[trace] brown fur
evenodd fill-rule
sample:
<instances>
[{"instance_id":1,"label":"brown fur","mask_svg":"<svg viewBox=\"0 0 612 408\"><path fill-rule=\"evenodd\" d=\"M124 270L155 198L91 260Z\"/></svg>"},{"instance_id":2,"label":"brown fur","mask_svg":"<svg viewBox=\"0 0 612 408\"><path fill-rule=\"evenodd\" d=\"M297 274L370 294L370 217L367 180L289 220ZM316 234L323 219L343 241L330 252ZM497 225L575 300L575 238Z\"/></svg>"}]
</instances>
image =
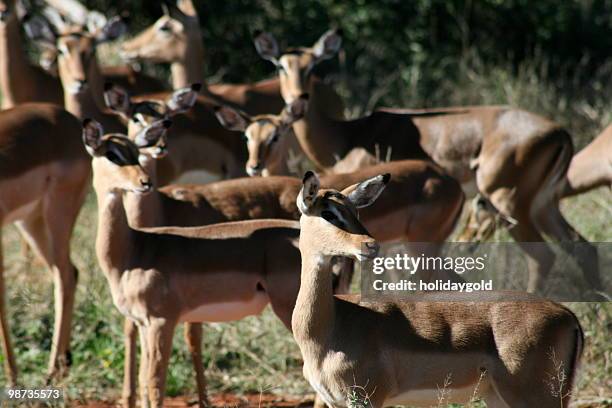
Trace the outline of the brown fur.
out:
<instances>
[{"instance_id":1,"label":"brown fur","mask_svg":"<svg viewBox=\"0 0 612 408\"><path fill-rule=\"evenodd\" d=\"M256 295L265 295L285 325L289 328L291 311L299 283L297 271L299 256L293 242L298 235L295 229L278 228L255 232L250 237L217 240L187 238L193 231L173 230L173 234L153 230L141 231L129 227L123 202L122 190L138 189L148 175L137 165L117 167L101 156L93 160L94 182L99 204L99 219L97 243L97 253L103 270L109 282L115 303L120 310L138 323L143 348L140 373L141 395L144 400L149 400L152 406L161 407L163 399L165 376L170 350L168 346L175 326L184 314L206 304L231 301L245 301ZM275 259L271 254L280 250L285 256ZM232 290L219 290L231 282ZM275 226L274 221L266 226Z\"/></svg>"},{"instance_id":2,"label":"brown fur","mask_svg":"<svg viewBox=\"0 0 612 408\"><path fill-rule=\"evenodd\" d=\"M603 186L612 187L612 125L610 125L598 136L589 144L575 155L571 161L567 173L567 178L562 195L565 197L576 195Z\"/></svg>"},{"instance_id":3,"label":"brown fur","mask_svg":"<svg viewBox=\"0 0 612 408\"><path fill-rule=\"evenodd\" d=\"M391 179L384 193L374 205L362 211L362 218L365 224L379 240L388 241L443 242L452 231L463 202L463 194L457 182L445 174L433 163L407 160L400 162L378 164L350 174L326 175L321 178L322 187L341 190L362 180L383 173L391 173ZM150 216L148 221L142 211L134 209L132 220L140 218L136 225L151 226L150 219L163 213L163 225L193 226L225 221L233 221L254 218L270 218L299 219L299 214L294 204L301 184L297 178L276 176L265 178L244 178L217 182L205 185L172 185L162 188L148 197L143 197L138 201L149 202L156 201L157 211L149 212ZM387 214L399 213L395 223L381 223L377 220Z\"/></svg>"},{"instance_id":4,"label":"brown fur","mask_svg":"<svg viewBox=\"0 0 612 408\"><path fill-rule=\"evenodd\" d=\"M82 120L89 118L94 119L102 124L105 130L112 133L125 133L125 125L113 114L102 108L104 104L103 95L103 79L97 61L93 36L82 32L81 28L76 29L65 33L57 39L57 47L66 50L58 56L59 75L64 89L64 105L67 110ZM71 89L80 81L84 82L86 87L78 90Z\"/></svg>"},{"instance_id":5,"label":"brown fur","mask_svg":"<svg viewBox=\"0 0 612 408\"><path fill-rule=\"evenodd\" d=\"M227 177L235 177L245 174L242 164L246 160L247 152L241 137L238 133L229 131L220 125L214 114L215 103L205 96L200 96L194 107L188 112L174 116L172 126L169 131L168 144L169 153L167 158L162 159L161 168L164 172L163 161L172 162L173 174L168 175L163 173L158 174L160 184L166 184L179 175L190 169L205 169L215 174ZM170 94L147 95L146 98L134 98L138 101L149 100L165 100ZM128 132L132 134L142 128L136 124L131 124ZM205 140L213 146L197 146ZM155 119L146 116L145 121L149 122Z\"/></svg>"},{"instance_id":6,"label":"brown fur","mask_svg":"<svg viewBox=\"0 0 612 408\"><path fill-rule=\"evenodd\" d=\"M450 402L467 402L478 383L478 391L489 407L559 407L568 407L572 383L564 384L561 399L551 394L547 384L556 368L550 357L551 351L563 365L568 378L573 379L582 347L581 326L574 315L564 307L528 294L496 292L487 295L426 293L420 302L374 303L361 302L358 298L334 297L330 290L331 276L322 259L331 256L374 256L361 253L366 248L374 248L375 243L363 227L339 228L322 219L320 214L326 203L326 190L315 190L309 194L302 192L297 205L302 209L300 241L299 245L302 258L301 284L292 319L293 332L304 359L304 375L330 406L348 407L348 395L353 387L363 387L363 394L369 395L368 404L376 408L391 405L431 406L438 403L439 388L450 374Z\"/></svg>"},{"instance_id":7,"label":"brown fur","mask_svg":"<svg viewBox=\"0 0 612 408\"><path fill-rule=\"evenodd\" d=\"M0 6L10 13L6 21L0 21L0 84L2 96L2 109L6 109L22 103L31 102L48 102L63 106L63 92L58 79L37 66L31 64L23 48L24 40L20 34L20 25L14 0L3 1Z\"/></svg>"},{"instance_id":8,"label":"brown fur","mask_svg":"<svg viewBox=\"0 0 612 408\"><path fill-rule=\"evenodd\" d=\"M53 274L55 285L55 322L48 371L49 378L64 374L67 362L66 357L69 347L72 312L77 276L77 271L70 259L70 239L72 230L89 184L90 168L81 140L80 122L58 106L47 104L24 104L0 112L0 213L2 225L14 222L29 245ZM15 385L17 378L17 369L10 343L5 309L2 255L0 250L0 339L4 356L6 374L9 384Z\"/></svg>"},{"instance_id":9,"label":"brown fur","mask_svg":"<svg viewBox=\"0 0 612 408\"><path fill-rule=\"evenodd\" d=\"M58 77L31 63L23 47L24 39L20 34L20 23L13 0L2 1L2 6L11 13L6 21L0 22L0 87L2 94L2 108L6 109L22 103L33 102L46 102L64 106L64 92ZM147 92L161 91L166 88L161 81L141 73L136 72L128 66L119 66L117 67L102 67L102 73L106 80L128 87L136 94ZM45 48L48 58L55 59L57 53Z\"/></svg>"},{"instance_id":10,"label":"brown fur","mask_svg":"<svg viewBox=\"0 0 612 408\"><path fill-rule=\"evenodd\" d=\"M295 178L277 176L265 178L244 178L224 181L203 185L170 185L144 196L127 193L124 199L130 225L137 227L153 227L165 225L180 226L197 226L228 221L265 218L298 219L300 215L295 203L300 187L300 181ZM392 175L387 190L374 206L363 213L364 223L380 234L379 238L383 240L397 240L442 242L450 233L460 213L463 195L459 185L452 179L443 175L437 167L431 163L406 161L392 165L386 164L365 169L353 174L323 177L322 184L327 188L342 189L364 179L389 171ZM124 380L124 400L133 405L135 389L134 370L127 364ZM129 336L126 361L133 361L136 332L128 326L125 333ZM401 213L395 221L381 228L376 228L378 215L397 212ZM203 373L196 367L201 402L206 400ZM196 344L198 340L190 337L195 328L187 329L187 344ZM152 172L156 167L148 163L147 169ZM194 362L201 361L201 356L195 354Z\"/></svg>"},{"instance_id":11,"label":"brown fur","mask_svg":"<svg viewBox=\"0 0 612 408\"><path fill-rule=\"evenodd\" d=\"M15 108L0 111L0 154L2 158L0 162L0 180L9 179L50 162L61 161L76 161L85 159L86 157L80 138L81 128L80 123L69 113L57 106L48 104L36 103L29 103Z\"/></svg>"}]
</instances>

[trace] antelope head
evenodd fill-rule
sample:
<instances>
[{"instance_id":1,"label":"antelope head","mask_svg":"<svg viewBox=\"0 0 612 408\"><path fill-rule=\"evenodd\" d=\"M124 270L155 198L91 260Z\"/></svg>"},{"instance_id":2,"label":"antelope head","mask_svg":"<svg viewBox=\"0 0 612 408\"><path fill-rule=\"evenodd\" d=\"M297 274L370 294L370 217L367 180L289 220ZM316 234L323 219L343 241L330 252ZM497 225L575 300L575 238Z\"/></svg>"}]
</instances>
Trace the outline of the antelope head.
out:
<instances>
[{"instance_id":1,"label":"antelope head","mask_svg":"<svg viewBox=\"0 0 612 408\"><path fill-rule=\"evenodd\" d=\"M99 19L93 19L85 26L68 23L56 10L48 7L45 11L46 19L36 16L28 20L25 24L28 35L45 49L56 49L58 70L65 92L72 94L79 94L86 91L88 87L87 79L92 69L96 66L95 61L96 56L95 51L97 45L114 40L126 32L127 26L121 17L117 17L107 20L103 17Z\"/></svg>"},{"instance_id":2,"label":"antelope head","mask_svg":"<svg viewBox=\"0 0 612 408\"><path fill-rule=\"evenodd\" d=\"M140 162L141 152L137 144L124 135L120 134L104 134L101 124L91 119L86 119L83 123L82 137L87 151L93 158L92 163L95 186L103 186L105 191L129 191L142 194L150 192L153 187L150 176L144 169ZM152 143L165 135L166 127L156 125L148 127L142 136Z\"/></svg>"},{"instance_id":3,"label":"antelope head","mask_svg":"<svg viewBox=\"0 0 612 408\"><path fill-rule=\"evenodd\" d=\"M345 256L361 260L371 258L377 255L379 246L359 220L356 210L371 205L379 197L390 179L390 174L379 175L349 187L340 192L332 189L321 189L318 176L309 170L304 177L302 189L297 198L297 205L301 213L300 224L300 250L305 250L321 256Z\"/></svg>"},{"instance_id":4,"label":"antelope head","mask_svg":"<svg viewBox=\"0 0 612 408\"><path fill-rule=\"evenodd\" d=\"M163 124L167 129L171 123L170 118L177 114L186 112L194 106L201 88L201 84L194 84L187 88L176 90L165 100L155 100L133 101L128 92L121 87L107 82L104 87L104 98L106 105L110 109L126 122L128 129L128 137L140 146L148 148L148 153L155 158L159 158L167 154L166 137L159 138L156 144L144 143L143 134L154 124Z\"/></svg>"},{"instance_id":5,"label":"antelope head","mask_svg":"<svg viewBox=\"0 0 612 408\"><path fill-rule=\"evenodd\" d=\"M122 43L120 54L127 61L146 61L156 63L162 63L185 62L188 56L188 47L192 45L200 45L201 39L198 17L191 0L179 0L176 5L168 3L162 3L164 14L152 25L131 39Z\"/></svg>"},{"instance_id":6,"label":"antelope head","mask_svg":"<svg viewBox=\"0 0 612 408\"><path fill-rule=\"evenodd\" d=\"M297 100L287 105L279 115L260 115L251 117L245 113L226 106L216 108L216 114L220 123L229 130L244 132L246 142L249 155L246 165L246 172L251 176L269 176L269 169L274 164L287 159L283 154L284 150L279 147L294 122L301 119L305 113L308 101L308 95L302 95Z\"/></svg>"},{"instance_id":7,"label":"antelope head","mask_svg":"<svg viewBox=\"0 0 612 408\"><path fill-rule=\"evenodd\" d=\"M341 47L342 39L340 30L330 30L321 36L319 40L311 47L288 48L282 52L275 38L271 33L263 32L255 32L254 43L258 53L263 58L273 63L278 68L282 95L286 103L291 103L305 93L312 93L312 87L311 77L314 66L324 60L329 59L336 55Z\"/></svg>"}]
</instances>

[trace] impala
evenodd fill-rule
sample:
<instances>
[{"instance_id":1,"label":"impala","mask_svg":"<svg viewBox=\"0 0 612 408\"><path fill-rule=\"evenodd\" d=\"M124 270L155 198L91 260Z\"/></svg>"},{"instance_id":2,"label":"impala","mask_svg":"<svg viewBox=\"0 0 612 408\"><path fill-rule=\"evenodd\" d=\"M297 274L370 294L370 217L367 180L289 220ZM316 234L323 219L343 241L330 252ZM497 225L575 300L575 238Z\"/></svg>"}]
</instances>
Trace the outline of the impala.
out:
<instances>
[{"instance_id":1,"label":"impala","mask_svg":"<svg viewBox=\"0 0 612 408\"><path fill-rule=\"evenodd\" d=\"M287 177L263 178L229 180L205 185L170 185L145 195L130 193L124 194L124 203L130 225L139 228L169 225L182 226L195 226L230 221L264 218L289 219L297 220L300 215L294 203L301 185L298 179ZM375 205L363 212L363 221L379 239L386 241L443 242L451 232L460 214L463 201L463 194L457 182L443 173L435 164L422 161L405 161L378 165L350 174L325 176L322 184L333 188L340 189L381 173L390 173L392 178L388 185L386 194ZM145 128L142 138L155 145L163 135L167 122L159 121ZM133 401L133 379L129 378L132 371L129 364L126 368L126 381L124 385L124 396L126 401ZM135 333L128 323L126 327L126 336L133 339L127 342L127 362L133 362ZM202 362L199 356L194 358L201 402L205 400L203 375L199 371L198 362ZM155 163L149 157L143 165L153 184L157 184ZM190 345L198 344L199 336L195 327L186 331L191 337L195 331L197 338L187 340ZM347 281L342 279L334 284L339 291L347 291Z\"/></svg>"},{"instance_id":2,"label":"impala","mask_svg":"<svg viewBox=\"0 0 612 408\"><path fill-rule=\"evenodd\" d=\"M289 147L287 142L292 132L292 124L297 120L301 119L303 115L301 99L296 102L287 105L279 115L265 114L251 116L246 113L226 105L218 106L215 111L218 120L226 129L243 133L246 140L246 146L248 150L248 159L245 166L246 173L250 176L260 176L283 175L288 173L288 159L287 154Z\"/></svg>"},{"instance_id":3,"label":"impala","mask_svg":"<svg viewBox=\"0 0 612 408\"><path fill-rule=\"evenodd\" d=\"M314 65L335 55L341 46L340 32L332 30L323 35L311 48L292 48L283 53L274 37L268 33L259 33L255 38L255 47L263 58L274 63L279 69L281 92L286 103L291 104L305 94L310 94L310 100L303 119L293 122L293 129L302 149L315 165L325 169L334 165L336 157L342 157L354 148L361 147L373 154L377 146L382 151L391 151L390 159L421 158L430 157L463 184L475 183L478 191L505 217L514 219L518 222L509 232L517 242L544 242L543 233L559 241L579 241L584 244L585 253L576 257L590 288L598 290L602 288L599 276L596 249L575 231L564 218L559 209L560 194L573 149L570 135L558 125L532 113L509 107L484 106L412 111L387 109L378 110L367 116L350 121L339 121L328 117L319 109L319 96L312 84L310 73ZM554 252L546 245L533 246L525 245L529 260L529 278L527 287L530 292L541 289L555 258Z\"/></svg>"},{"instance_id":4,"label":"impala","mask_svg":"<svg viewBox=\"0 0 612 408\"><path fill-rule=\"evenodd\" d=\"M51 353L48 368L49 379L62 372L66 367L75 290L77 279L77 271L70 258L70 240L74 224L84 199L90 177L90 167L80 139L80 122L60 107L49 104L27 103L0 112L0 149L2 156L0 163L0 220L3 225L14 223L30 246L53 275L55 304L55 319ZM7 380L10 385L17 385L17 366L10 342L5 300L6 292L3 279L2 253L0 249L0 337Z\"/></svg>"},{"instance_id":5,"label":"impala","mask_svg":"<svg viewBox=\"0 0 612 408\"><path fill-rule=\"evenodd\" d=\"M218 102L226 102L251 114L259 114L279 111L283 106L278 79L267 80L251 84L215 84L207 85L204 75L204 64L205 58L199 19L195 8L191 0L177 0L176 5L169 2L163 5L164 14L152 25L131 39L122 43L122 54L126 59L171 64L172 81L173 89L184 88L195 82L205 84L203 93ZM323 97L322 105L325 112L331 117L342 118L344 109L342 101L332 88L317 80L315 85Z\"/></svg>"},{"instance_id":6,"label":"impala","mask_svg":"<svg viewBox=\"0 0 612 408\"><path fill-rule=\"evenodd\" d=\"M610 154L612 150L612 125L607 128L589 144L573 156L570 163L561 195L563 198L583 193L602 186L612 187L612 158ZM472 241L481 242L489 238L495 231L498 224L514 226L516 221L502 217L483 197L477 196L473 202L472 210L459 241Z\"/></svg>"},{"instance_id":7,"label":"impala","mask_svg":"<svg viewBox=\"0 0 612 408\"><path fill-rule=\"evenodd\" d=\"M260 313L269 302L279 318L288 328L299 283L299 253L295 245L298 234L296 222L287 220L257 220L245 221L238 225L227 223L208 227L135 229L129 226L123 196L127 192L142 194L152 190L151 180L138 162L138 148L126 137L111 134L102 138L100 126L92 122L85 122L83 136L88 151L93 157L94 188L97 195L99 209L96 251L102 269L109 284L114 303L122 314L136 322L140 336L141 350L140 377L141 401L144 406L162 407L167 368L174 328L180 322L229 321ZM273 254L283 253L282 258Z\"/></svg>"},{"instance_id":8,"label":"impala","mask_svg":"<svg viewBox=\"0 0 612 408\"><path fill-rule=\"evenodd\" d=\"M563 197L567 197L585 192L598 187L605 186L612 188L612 125L610 125L589 144L575 155L571 160L567 174L567 179L563 193Z\"/></svg>"},{"instance_id":9,"label":"impala","mask_svg":"<svg viewBox=\"0 0 612 408\"><path fill-rule=\"evenodd\" d=\"M368 180L369 188L358 188L347 194L321 188L317 176L308 171L296 203L301 213L299 247L302 259L301 284L292 317L293 334L304 359L304 376L330 407L349 407L349 394L361 396L357 406L417 405L426 407L439 405L439 386L451 377L449 399L444 403L469 401L477 388L488 407L567 407L583 347L583 333L577 318L563 306L523 293L495 292L486 297L481 294L426 294L422 302L366 303L353 296L334 297L331 291L331 276L325 265L325 258L339 255L360 259L375 258L379 246L358 219L355 209L370 205L381 193L388 178L381 176ZM556 397L547 384L552 373L556 373L560 366L567 378Z\"/></svg>"},{"instance_id":10,"label":"impala","mask_svg":"<svg viewBox=\"0 0 612 408\"><path fill-rule=\"evenodd\" d=\"M100 107L104 106L103 95L103 80L96 57L95 48L97 44L115 39L125 31L125 25L120 18L111 19L107 24L91 32L78 26L71 26L55 21L54 25L48 24L45 19L34 17L27 22L32 37L41 43L45 43L47 47L55 47L58 51L58 69L61 82L64 92L64 107L78 118L93 117L103 123L105 127L115 132L123 131L125 127L117 117L111 113L102 111Z\"/></svg>"},{"instance_id":11,"label":"impala","mask_svg":"<svg viewBox=\"0 0 612 408\"><path fill-rule=\"evenodd\" d=\"M26 12L15 5L17 0L1 0L0 5L0 90L2 94L2 109L6 109L25 102L47 102L63 106L62 88L57 78L46 72L41 68L30 63L29 59L23 46L24 41L20 33L21 25L21 19Z\"/></svg>"}]
</instances>

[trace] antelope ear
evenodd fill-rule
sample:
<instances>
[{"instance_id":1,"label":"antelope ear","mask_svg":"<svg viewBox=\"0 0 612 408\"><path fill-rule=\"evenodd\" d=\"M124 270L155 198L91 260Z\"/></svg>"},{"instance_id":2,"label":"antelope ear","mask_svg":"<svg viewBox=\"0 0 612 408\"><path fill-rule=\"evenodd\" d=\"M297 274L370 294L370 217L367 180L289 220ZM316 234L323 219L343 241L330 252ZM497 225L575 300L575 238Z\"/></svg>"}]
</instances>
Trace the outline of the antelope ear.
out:
<instances>
[{"instance_id":1,"label":"antelope ear","mask_svg":"<svg viewBox=\"0 0 612 408\"><path fill-rule=\"evenodd\" d=\"M278 44L275 38L271 33L267 32L255 31L253 40L255 47L259 55L264 59L270 61L276 65L278 65L278 59L280 56L280 49Z\"/></svg>"},{"instance_id":2,"label":"antelope ear","mask_svg":"<svg viewBox=\"0 0 612 408\"><path fill-rule=\"evenodd\" d=\"M28 13L28 8L30 8L30 4L25 4L24 0L16 0L15 3L15 13L17 17L18 20L22 20Z\"/></svg>"},{"instance_id":3,"label":"antelope ear","mask_svg":"<svg viewBox=\"0 0 612 408\"><path fill-rule=\"evenodd\" d=\"M314 54L319 61L331 58L336 55L340 49L342 44L342 34L341 30L331 29L322 35L312 48Z\"/></svg>"},{"instance_id":4,"label":"antelope ear","mask_svg":"<svg viewBox=\"0 0 612 408\"><path fill-rule=\"evenodd\" d=\"M281 114L281 120L284 125L288 126L297 121L303 118L306 112L308 105L309 94L302 94L295 100L286 106Z\"/></svg>"},{"instance_id":5,"label":"antelope ear","mask_svg":"<svg viewBox=\"0 0 612 408\"><path fill-rule=\"evenodd\" d=\"M125 118L129 118L130 109L132 105L131 99L127 91L122 87L109 82L104 83L104 100L107 107L118 114Z\"/></svg>"},{"instance_id":6,"label":"antelope ear","mask_svg":"<svg viewBox=\"0 0 612 408\"><path fill-rule=\"evenodd\" d=\"M35 42L46 48L56 49L56 45L57 35L53 27L43 17L37 16L32 16L28 14L22 20L25 32L28 37Z\"/></svg>"},{"instance_id":7,"label":"antelope ear","mask_svg":"<svg viewBox=\"0 0 612 408\"><path fill-rule=\"evenodd\" d=\"M40 53L39 58L39 65L46 71L52 73L57 76L57 48L53 47L43 47Z\"/></svg>"},{"instance_id":8,"label":"antelope ear","mask_svg":"<svg viewBox=\"0 0 612 408\"><path fill-rule=\"evenodd\" d=\"M84 24L87 29L90 33L100 33L105 27L109 22L105 15L97 11L88 11L85 17Z\"/></svg>"},{"instance_id":9,"label":"antelope ear","mask_svg":"<svg viewBox=\"0 0 612 408\"><path fill-rule=\"evenodd\" d=\"M184 88L174 91L170 98L166 101L166 105L168 109L169 114L172 115L185 112L192 108L195 104L197 102L197 98L202 86L200 83L193 83L190 87Z\"/></svg>"},{"instance_id":10,"label":"antelope ear","mask_svg":"<svg viewBox=\"0 0 612 408\"><path fill-rule=\"evenodd\" d=\"M310 211L316 199L316 197L320 187L320 182L318 176L313 171L307 171L304 176L302 188L297 198L297 206L302 214L308 214Z\"/></svg>"},{"instance_id":11,"label":"antelope ear","mask_svg":"<svg viewBox=\"0 0 612 408\"><path fill-rule=\"evenodd\" d=\"M134 142L138 148L144 148L151 147L157 145L160 140L165 137L167 130L171 125L173 121L167 120L158 120L145 128L138 133L134 139Z\"/></svg>"},{"instance_id":12,"label":"antelope ear","mask_svg":"<svg viewBox=\"0 0 612 408\"><path fill-rule=\"evenodd\" d=\"M226 106L216 106L215 109L215 114L217 118L221 125L230 130L244 132L250 124L250 119L248 119L242 114L236 110L230 107Z\"/></svg>"},{"instance_id":13,"label":"antelope ear","mask_svg":"<svg viewBox=\"0 0 612 408\"><path fill-rule=\"evenodd\" d=\"M193 3L192 0L177 0L176 6L185 16L193 18L197 18L197 12Z\"/></svg>"},{"instance_id":14,"label":"antelope ear","mask_svg":"<svg viewBox=\"0 0 612 408\"><path fill-rule=\"evenodd\" d=\"M390 179L390 174L388 173L387 173L373 177L362 182L351 186L343 190L342 193L347 196L348 200L357 208L361 208L369 206L375 202L386 186Z\"/></svg>"},{"instance_id":15,"label":"antelope ear","mask_svg":"<svg viewBox=\"0 0 612 408\"><path fill-rule=\"evenodd\" d=\"M104 26L94 31L97 44L101 43L115 40L126 33L128 28L126 23L123 18L119 16L115 16L106 22ZM94 25L98 23L94 23Z\"/></svg>"},{"instance_id":16,"label":"antelope ear","mask_svg":"<svg viewBox=\"0 0 612 408\"><path fill-rule=\"evenodd\" d=\"M161 2L161 6L164 14L165 15L180 22L181 22L188 16L184 13L182 8L179 6L180 0L174 2L170 0L165 0Z\"/></svg>"},{"instance_id":17,"label":"antelope ear","mask_svg":"<svg viewBox=\"0 0 612 408\"><path fill-rule=\"evenodd\" d=\"M47 0L43 3L45 3L50 7L54 8L57 12L63 16L69 21L78 25L83 26L87 25L87 17L90 12L80 1L76 0ZM40 3L35 1L34 3Z\"/></svg>"},{"instance_id":18,"label":"antelope ear","mask_svg":"<svg viewBox=\"0 0 612 408\"><path fill-rule=\"evenodd\" d=\"M162 9L163 15L166 16L170 16L170 13L169 6L166 2L162 1L160 5Z\"/></svg>"},{"instance_id":19,"label":"antelope ear","mask_svg":"<svg viewBox=\"0 0 612 408\"><path fill-rule=\"evenodd\" d=\"M67 20L61 12L55 8L50 6L44 6L42 10L42 15L51 26L57 38L58 33L63 33L69 28L69 24Z\"/></svg>"},{"instance_id":20,"label":"antelope ear","mask_svg":"<svg viewBox=\"0 0 612 408\"><path fill-rule=\"evenodd\" d=\"M83 141L86 149L89 154L93 157L97 157L102 156L106 153L106 149L103 140L103 128L101 124L96 121L92 119L85 119L82 124L83 129L82 134Z\"/></svg>"}]
</instances>

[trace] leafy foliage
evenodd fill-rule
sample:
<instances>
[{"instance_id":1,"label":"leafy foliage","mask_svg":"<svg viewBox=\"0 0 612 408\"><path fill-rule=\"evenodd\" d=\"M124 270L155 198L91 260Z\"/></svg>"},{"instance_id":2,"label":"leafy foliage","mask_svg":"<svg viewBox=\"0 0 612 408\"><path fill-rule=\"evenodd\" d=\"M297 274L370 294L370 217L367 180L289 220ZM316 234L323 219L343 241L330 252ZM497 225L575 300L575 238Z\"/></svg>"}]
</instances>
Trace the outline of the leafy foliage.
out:
<instances>
[{"instance_id":1,"label":"leafy foliage","mask_svg":"<svg viewBox=\"0 0 612 408\"><path fill-rule=\"evenodd\" d=\"M340 71L330 63L323 64L321 73L340 72L340 77L358 85L352 88L352 96L374 88L387 87L381 102L390 105L401 103L404 89L417 82L420 88L432 90L441 79L451 79L457 77L458 65L466 55L476 50L480 59L488 64L509 65L515 73L524 61L534 59L546 62L546 74L554 78L559 75L571 75L580 68L580 80L588 79L609 57L612 46L612 0L540 0L536 2L525 0L315 0L308 1L288 0L196 0L206 48L208 72L218 79L227 82L249 82L274 74L273 67L258 57L251 43L251 33L258 29L272 32L285 45L310 45L332 25L344 30L345 49L340 58ZM128 11L133 18L134 32L153 22L162 12L157 2L102 0L87 0L88 7L113 12Z\"/></svg>"}]
</instances>

